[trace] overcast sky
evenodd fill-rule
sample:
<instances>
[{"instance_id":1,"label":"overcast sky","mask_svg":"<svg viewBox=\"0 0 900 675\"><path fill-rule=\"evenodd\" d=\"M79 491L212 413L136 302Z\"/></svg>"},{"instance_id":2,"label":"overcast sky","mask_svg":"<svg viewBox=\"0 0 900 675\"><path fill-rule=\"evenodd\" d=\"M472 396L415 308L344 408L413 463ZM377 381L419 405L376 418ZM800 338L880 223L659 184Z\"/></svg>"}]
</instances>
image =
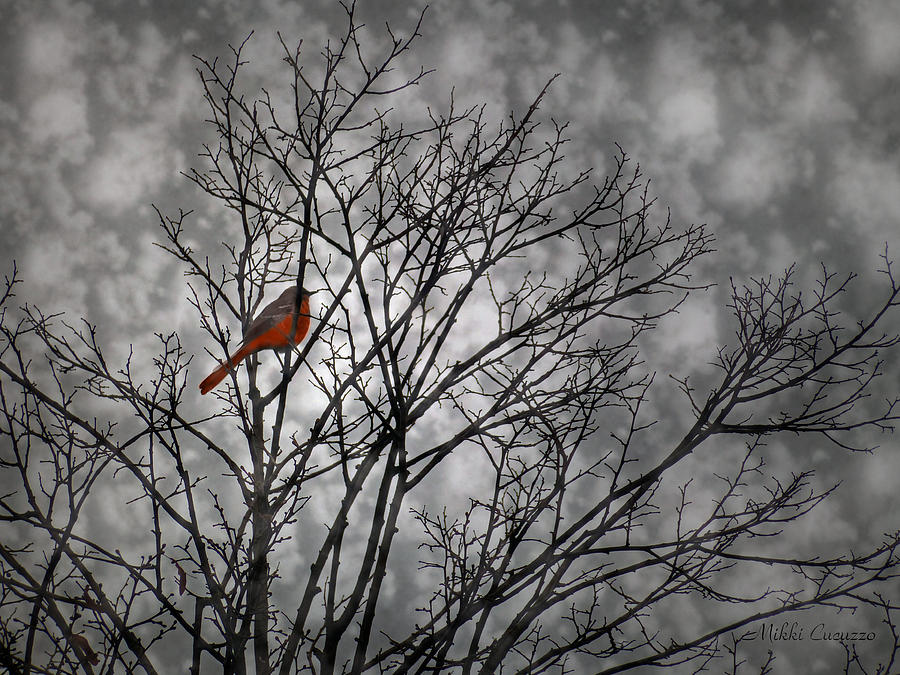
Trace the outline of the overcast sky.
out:
<instances>
[{"instance_id":1,"label":"overcast sky","mask_svg":"<svg viewBox=\"0 0 900 675\"><path fill-rule=\"evenodd\" d=\"M486 102L495 116L525 105L552 73L561 73L544 112L571 123L571 165L593 167L601 180L617 141L642 166L662 204L672 208L675 223L707 222L719 238L719 251L708 272L726 271L739 278L778 271L794 260L811 271L819 260L865 272L874 271L882 244L899 242L900 166L897 159L900 52L900 4L888 2L684 2L437 2L431 6L412 61L436 70L412 102L444 108L452 86L459 102ZM196 165L201 142L209 139L192 54L215 57L254 31L248 72L272 84L280 73L275 30L317 46L338 30L343 17L334 2L58 2L4 2L0 104L0 155L4 178L0 187L0 243L5 271L15 257L32 299L113 326L125 303L148 321L129 324L138 338L150 327L193 330L197 321L184 307L182 281L152 241L157 237L151 202L168 211L210 208L178 173ZM403 31L419 9L391 3L361 2L359 11L379 40L384 19ZM700 318L720 296L700 297L685 310ZM685 335L686 341L705 342L709 335Z\"/></svg>"},{"instance_id":2,"label":"overcast sky","mask_svg":"<svg viewBox=\"0 0 900 675\"><path fill-rule=\"evenodd\" d=\"M879 277L875 273L885 243L900 254L900 2L849 0L703 2L699 0L587 2L435 1L409 64L437 69L412 97L415 106L443 108L453 87L460 103L485 103L497 118L528 103L553 73L561 73L543 112L571 123L568 155L574 167L593 167L600 181L618 142L641 165L662 205L671 207L675 224L708 223L717 237L717 253L700 269L703 277L719 282L778 272L795 260L807 280L822 260L837 271L861 273L854 299L864 308ZM213 218L216 211L178 172L202 165L197 155L210 136L192 54L212 59L253 32L247 85L277 82L281 66L275 32L316 47L339 32L344 17L334 1L95 2L6 0L0 4L0 274L10 274L14 258L23 281L19 298L96 322L117 346L153 349L152 332L178 330L189 344L200 344L199 324L189 305L179 268L151 243L159 238L152 203L170 214L193 208L198 219ZM897 528L898 441L888 437L874 458L819 458L821 472L842 476L857 495L863 489L874 501L856 504L847 492L823 515L850 543L862 528L869 534ZM695 297L685 306L680 327L671 327L660 342L660 362L704 362L729 328L717 318L725 301L721 288ZM384 21L406 34L421 5L360 0L360 14L379 41Z\"/></svg>"}]
</instances>

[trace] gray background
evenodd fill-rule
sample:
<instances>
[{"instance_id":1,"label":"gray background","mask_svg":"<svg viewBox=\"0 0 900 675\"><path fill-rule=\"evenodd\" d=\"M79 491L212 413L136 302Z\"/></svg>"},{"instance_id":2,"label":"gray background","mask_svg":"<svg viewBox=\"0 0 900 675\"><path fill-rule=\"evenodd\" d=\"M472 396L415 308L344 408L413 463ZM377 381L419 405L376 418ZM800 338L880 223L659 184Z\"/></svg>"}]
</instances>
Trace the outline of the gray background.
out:
<instances>
[{"instance_id":1,"label":"gray background","mask_svg":"<svg viewBox=\"0 0 900 675\"><path fill-rule=\"evenodd\" d=\"M900 253L900 114L900 3L835 0L808 2L484 2L433 2L408 66L437 69L406 101L411 114L445 106L452 87L458 104L486 103L494 118L524 107L553 73L562 73L542 111L571 124L567 154L573 167L593 166L601 183L617 141L643 169L662 205L671 207L674 224L706 222L717 236L717 252L698 265L699 277L721 285L695 296L657 332L648 360L653 367L683 375L701 369L732 331L723 312L728 280L777 273L796 260L800 279L810 283L823 261L836 271L861 273L847 306L862 312L877 300L879 256L886 242ZM195 156L210 137L192 53L211 59L255 31L247 50L246 88L284 86L276 29L291 43L302 37L311 54L343 28L343 11L333 2L3 2L0 8L0 274L10 274L14 258L24 281L19 299L97 323L111 358L155 353L154 331L177 331L198 356L191 373L199 381L210 361L178 267L151 243L160 239L151 203L174 215L179 208L192 209L201 239L216 242L219 212L178 173L203 163ZM823 486L842 479L843 487L794 533L794 544L839 552L898 527L896 484L900 462L895 436L886 436L876 454L851 456L809 441L775 440L767 448L769 463L783 469L813 466ZM373 45L384 44L383 21L405 35L421 6L390 2L360 2L359 16L369 26ZM785 649L777 672L787 672L791 657L800 671L828 670L841 648L808 642ZM673 388L659 376L659 411L676 431L684 408L665 403ZM897 391L897 368L890 364L883 389ZM855 630L856 622L839 619L834 628Z\"/></svg>"}]
</instances>

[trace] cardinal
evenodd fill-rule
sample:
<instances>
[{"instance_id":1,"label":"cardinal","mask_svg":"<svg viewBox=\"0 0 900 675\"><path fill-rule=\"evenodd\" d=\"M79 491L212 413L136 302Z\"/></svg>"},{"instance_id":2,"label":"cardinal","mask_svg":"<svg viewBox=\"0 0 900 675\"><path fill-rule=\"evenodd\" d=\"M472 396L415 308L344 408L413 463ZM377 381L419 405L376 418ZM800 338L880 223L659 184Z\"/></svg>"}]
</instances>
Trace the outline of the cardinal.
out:
<instances>
[{"instance_id":1,"label":"cardinal","mask_svg":"<svg viewBox=\"0 0 900 675\"><path fill-rule=\"evenodd\" d=\"M229 371L237 367L247 356L261 350L283 348L300 343L306 336L310 327L309 301L311 293L304 289L300 289L300 303L297 298L298 292L296 285L284 291L277 299L265 307L250 324L245 333L241 345L227 360L219 364L199 385L200 393L205 395L219 384L226 376Z\"/></svg>"}]
</instances>

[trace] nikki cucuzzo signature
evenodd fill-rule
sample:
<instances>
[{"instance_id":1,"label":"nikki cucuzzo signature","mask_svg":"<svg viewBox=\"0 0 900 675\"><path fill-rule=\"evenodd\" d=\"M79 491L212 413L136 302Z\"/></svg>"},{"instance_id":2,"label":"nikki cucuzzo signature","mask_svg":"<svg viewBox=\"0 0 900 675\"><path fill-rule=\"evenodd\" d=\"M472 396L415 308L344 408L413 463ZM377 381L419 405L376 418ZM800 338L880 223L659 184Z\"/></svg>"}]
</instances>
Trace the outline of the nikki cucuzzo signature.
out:
<instances>
[{"instance_id":1,"label":"nikki cucuzzo signature","mask_svg":"<svg viewBox=\"0 0 900 675\"><path fill-rule=\"evenodd\" d=\"M784 641L835 641L839 642L858 641L872 641L877 639L877 632L869 630L854 631L850 630L837 630L828 626L823 622L812 625L803 625L798 622L785 622L780 624L772 623L763 623L758 630L747 636L747 640L757 640L773 642Z\"/></svg>"}]
</instances>

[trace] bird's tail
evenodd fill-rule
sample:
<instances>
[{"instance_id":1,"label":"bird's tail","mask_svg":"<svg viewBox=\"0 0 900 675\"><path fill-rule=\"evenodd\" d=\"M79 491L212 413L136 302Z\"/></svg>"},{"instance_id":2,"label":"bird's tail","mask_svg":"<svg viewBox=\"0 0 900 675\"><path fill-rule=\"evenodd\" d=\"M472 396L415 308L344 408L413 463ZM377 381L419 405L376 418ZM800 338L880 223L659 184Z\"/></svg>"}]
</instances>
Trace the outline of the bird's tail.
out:
<instances>
[{"instance_id":1,"label":"bird's tail","mask_svg":"<svg viewBox=\"0 0 900 675\"><path fill-rule=\"evenodd\" d=\"M199 387L201 395L205 395L219 384L226 376L230 370L234 368L245 358L251 353L251 349L246 345L241 347L238 351L225 362L221 363L200 383Z\"/></svg>"}]
</instances>

